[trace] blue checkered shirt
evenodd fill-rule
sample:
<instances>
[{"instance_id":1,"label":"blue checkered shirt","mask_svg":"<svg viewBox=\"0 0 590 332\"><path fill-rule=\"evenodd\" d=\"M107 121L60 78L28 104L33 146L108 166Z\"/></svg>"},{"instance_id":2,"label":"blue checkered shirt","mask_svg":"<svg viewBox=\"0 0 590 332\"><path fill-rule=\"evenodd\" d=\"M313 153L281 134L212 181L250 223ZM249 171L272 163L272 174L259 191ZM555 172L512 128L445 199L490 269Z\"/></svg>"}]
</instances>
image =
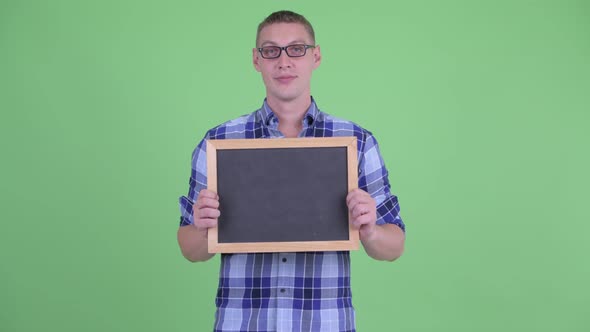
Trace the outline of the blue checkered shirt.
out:
<instances>
[{"instance_id":1,"label":"blue checkered shirt","mask_svg":"<svg viewBox=\"0 0 590 332\"><path fill-rule=\"evenodd\" d=\"M217 309L214 331L355 331L355 314L351 299L350 274L350 254L346 251L333 252L230 254L222 254L219 284L216 300ZM405 231L404 224L400 216L397 197L391 194L387 171L382 160L376 140L370 132L351 122L336 118L320 111L313 100L303 120L300 137L357 136L359 168L358 186L372 195L377 204L377 224L393 223ZM260 109L252 113L227 122L208 131L193 153L192 166L188 195L180 197L181 226L193 224L193 206L199 192L207 187L206 168L206 139L237 139L280 138L284 137L278 128L278 119L265 101Z\"/></svg>"}]
</instances>

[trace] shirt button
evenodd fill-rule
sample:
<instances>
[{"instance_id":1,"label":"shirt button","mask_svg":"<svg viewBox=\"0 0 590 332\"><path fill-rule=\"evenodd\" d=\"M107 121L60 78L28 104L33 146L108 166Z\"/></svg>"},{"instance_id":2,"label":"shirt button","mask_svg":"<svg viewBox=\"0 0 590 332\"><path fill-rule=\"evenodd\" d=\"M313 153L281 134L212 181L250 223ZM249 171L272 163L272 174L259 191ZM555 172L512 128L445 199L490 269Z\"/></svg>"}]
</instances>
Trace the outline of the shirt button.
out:
<instances>
[{"instance_id":1,"label":"shirt button","mask_svg":"<svg viewBox=\"0 0 590 332\"><path fill-rule=\"evenodd\" d=\"M285 291L284 287L283 289L282 287L280 290L281 293L284 293Z\"/></svg>"},{"instance_id":2,"label":"shirt button","mask_svg":"<svg viewBox=\"0 0 590 332\"><path fill-rule=\"evenodd\" d=\"M282 262L286 262L287 260L287 259L283 257L282 260Z\"/></svg>"}]
</instances>

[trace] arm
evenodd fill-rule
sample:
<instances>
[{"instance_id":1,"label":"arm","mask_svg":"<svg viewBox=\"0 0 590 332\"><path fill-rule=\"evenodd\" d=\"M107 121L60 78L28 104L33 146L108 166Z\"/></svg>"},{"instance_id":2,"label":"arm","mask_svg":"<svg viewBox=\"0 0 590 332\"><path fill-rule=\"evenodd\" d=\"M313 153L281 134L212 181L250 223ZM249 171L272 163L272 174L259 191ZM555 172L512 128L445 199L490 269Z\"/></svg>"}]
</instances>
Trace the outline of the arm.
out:
<instances>
[{"instance_id":1,"label":"arm","mask_svg":"<svg viewBox=\"0 0 590 332\"><path fill-rule=\"evenodd\" d=\"M368 255L377 260L385 260L392 261L400 257L403 253L405 240L405 235L401 228L394 224L387 224L376 225L377 216L375 200L366 192L360 189L355 189L347 195L347 204L351 218L352 225L359 230L360 239Z\"/></svg>"},{"instance_id":2,"label":"arm","mask_svg":"<svg viewBox=\"0 0 590 332\"><path fill-rule=\"evenodd\" d=\"M361 240L365 249L369 256L377 260L381 260L394 261L402 255L404 249L405 239L405 234L397 225L391 224L385 224L381 225L377 225L376 230L372 237L365 236L361 236Z\"/></svg>"},{"instance_id":3,"label":"arm","mask_svg":"<svg viewBox=\"0 0 590 332\"><path fill-rule=\"evenodd\" d=\"M217 226L217 219L219 215L219 201L216 193L206 190L207 186L206 153L206 144L207 134L203 140L198 145L192 154L191 174L188 195L180 197L179 201L181 216L181 222L177 234L178 242L183 256L190 261L206 261L215 255L208 253L207 232L207 228Z\"/></svg>"},{"instance_id":4,"label":"arm","mask_svg":"<svg viewBox=\"0 0 590 332\"><path fill-rule=\"evenodd\" d=\"M199 192L197 200L193 206L194 215L193 220L193 224L186 225L179 228L177 235L180 248L182 253L185 258L192 262L209 260L215 255L208 253L208 249L207 236L208 228L217 226L218 218L220 214L219 207L219 200L218 195L214 192L204 189Z\"/></svg>"},{"instance_id":5,"label":"arm","mask_svg":"<svg viewBox=\"0 0 590 332\"><path fill-rule=\"evenodd\" d=\"M177 237L180 248L183 255L186 259L192 262L205 261L213 257L215 254L209 254L207 250L207 232L197 229L194 225L180 226L177 233Z\"/></svg>"},{"instance_id":6,"label":"arm","mask_svg":"<svg viewBox=\"0 0 590 332\"><path fill-rule=\"evenodd\" d=\"M359 189L352 190L347 197L347 204L351 218L352 225L359 230L360 239L368 255L374 259L392 261L400 257L404 250L405 238L405 226L399 214L399 206L396 195L391 194L387 170L382 159L377 142L371 134L367 133L366 139L362 140L359 152Z\"/></svg>"}]
</instances>

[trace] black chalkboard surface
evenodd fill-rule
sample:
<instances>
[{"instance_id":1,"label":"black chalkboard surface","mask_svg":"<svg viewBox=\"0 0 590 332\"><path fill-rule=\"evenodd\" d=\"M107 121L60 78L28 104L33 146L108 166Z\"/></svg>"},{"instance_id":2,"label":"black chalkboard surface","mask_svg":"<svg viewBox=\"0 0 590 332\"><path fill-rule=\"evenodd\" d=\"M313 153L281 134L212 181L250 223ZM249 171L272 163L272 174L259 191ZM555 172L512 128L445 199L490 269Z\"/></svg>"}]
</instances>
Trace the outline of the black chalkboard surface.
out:
<instances>
[{"instance_id":1,"label":"black chalkboard surface","mask_svg":"<svg viewBox=\"0 0 590 332\"><path fill-rule=\"evenodd\" d=\"M208 189L215 191L219 194L221 215L217 227L209 230L209 252L266 252L347 250L358 249L358 232L349 225L346 194L357 186L357 162L356 137L330 138L211 140L207 142Z\"/></svg>"}]
</instances>

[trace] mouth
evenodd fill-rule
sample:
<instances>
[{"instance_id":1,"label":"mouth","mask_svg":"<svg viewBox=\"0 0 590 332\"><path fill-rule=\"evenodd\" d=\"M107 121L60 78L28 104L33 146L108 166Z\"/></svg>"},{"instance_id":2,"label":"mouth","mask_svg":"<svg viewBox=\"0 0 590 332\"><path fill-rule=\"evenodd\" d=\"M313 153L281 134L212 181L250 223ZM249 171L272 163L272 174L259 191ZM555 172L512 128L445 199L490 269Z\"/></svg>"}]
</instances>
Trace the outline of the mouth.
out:
<instances>
[{"instance_id":1,"label":"mouth","mask_svg":"<svg viewBox=\"0 0 590 332\"><path fill-rule=\"evenodd\" d=\"M286 84L290 83L292 81L296 78L296 76L290 75L280 75L282 76L275 77L275 81L276 79L279 83Z\"/></svg>"}]
</instances>

